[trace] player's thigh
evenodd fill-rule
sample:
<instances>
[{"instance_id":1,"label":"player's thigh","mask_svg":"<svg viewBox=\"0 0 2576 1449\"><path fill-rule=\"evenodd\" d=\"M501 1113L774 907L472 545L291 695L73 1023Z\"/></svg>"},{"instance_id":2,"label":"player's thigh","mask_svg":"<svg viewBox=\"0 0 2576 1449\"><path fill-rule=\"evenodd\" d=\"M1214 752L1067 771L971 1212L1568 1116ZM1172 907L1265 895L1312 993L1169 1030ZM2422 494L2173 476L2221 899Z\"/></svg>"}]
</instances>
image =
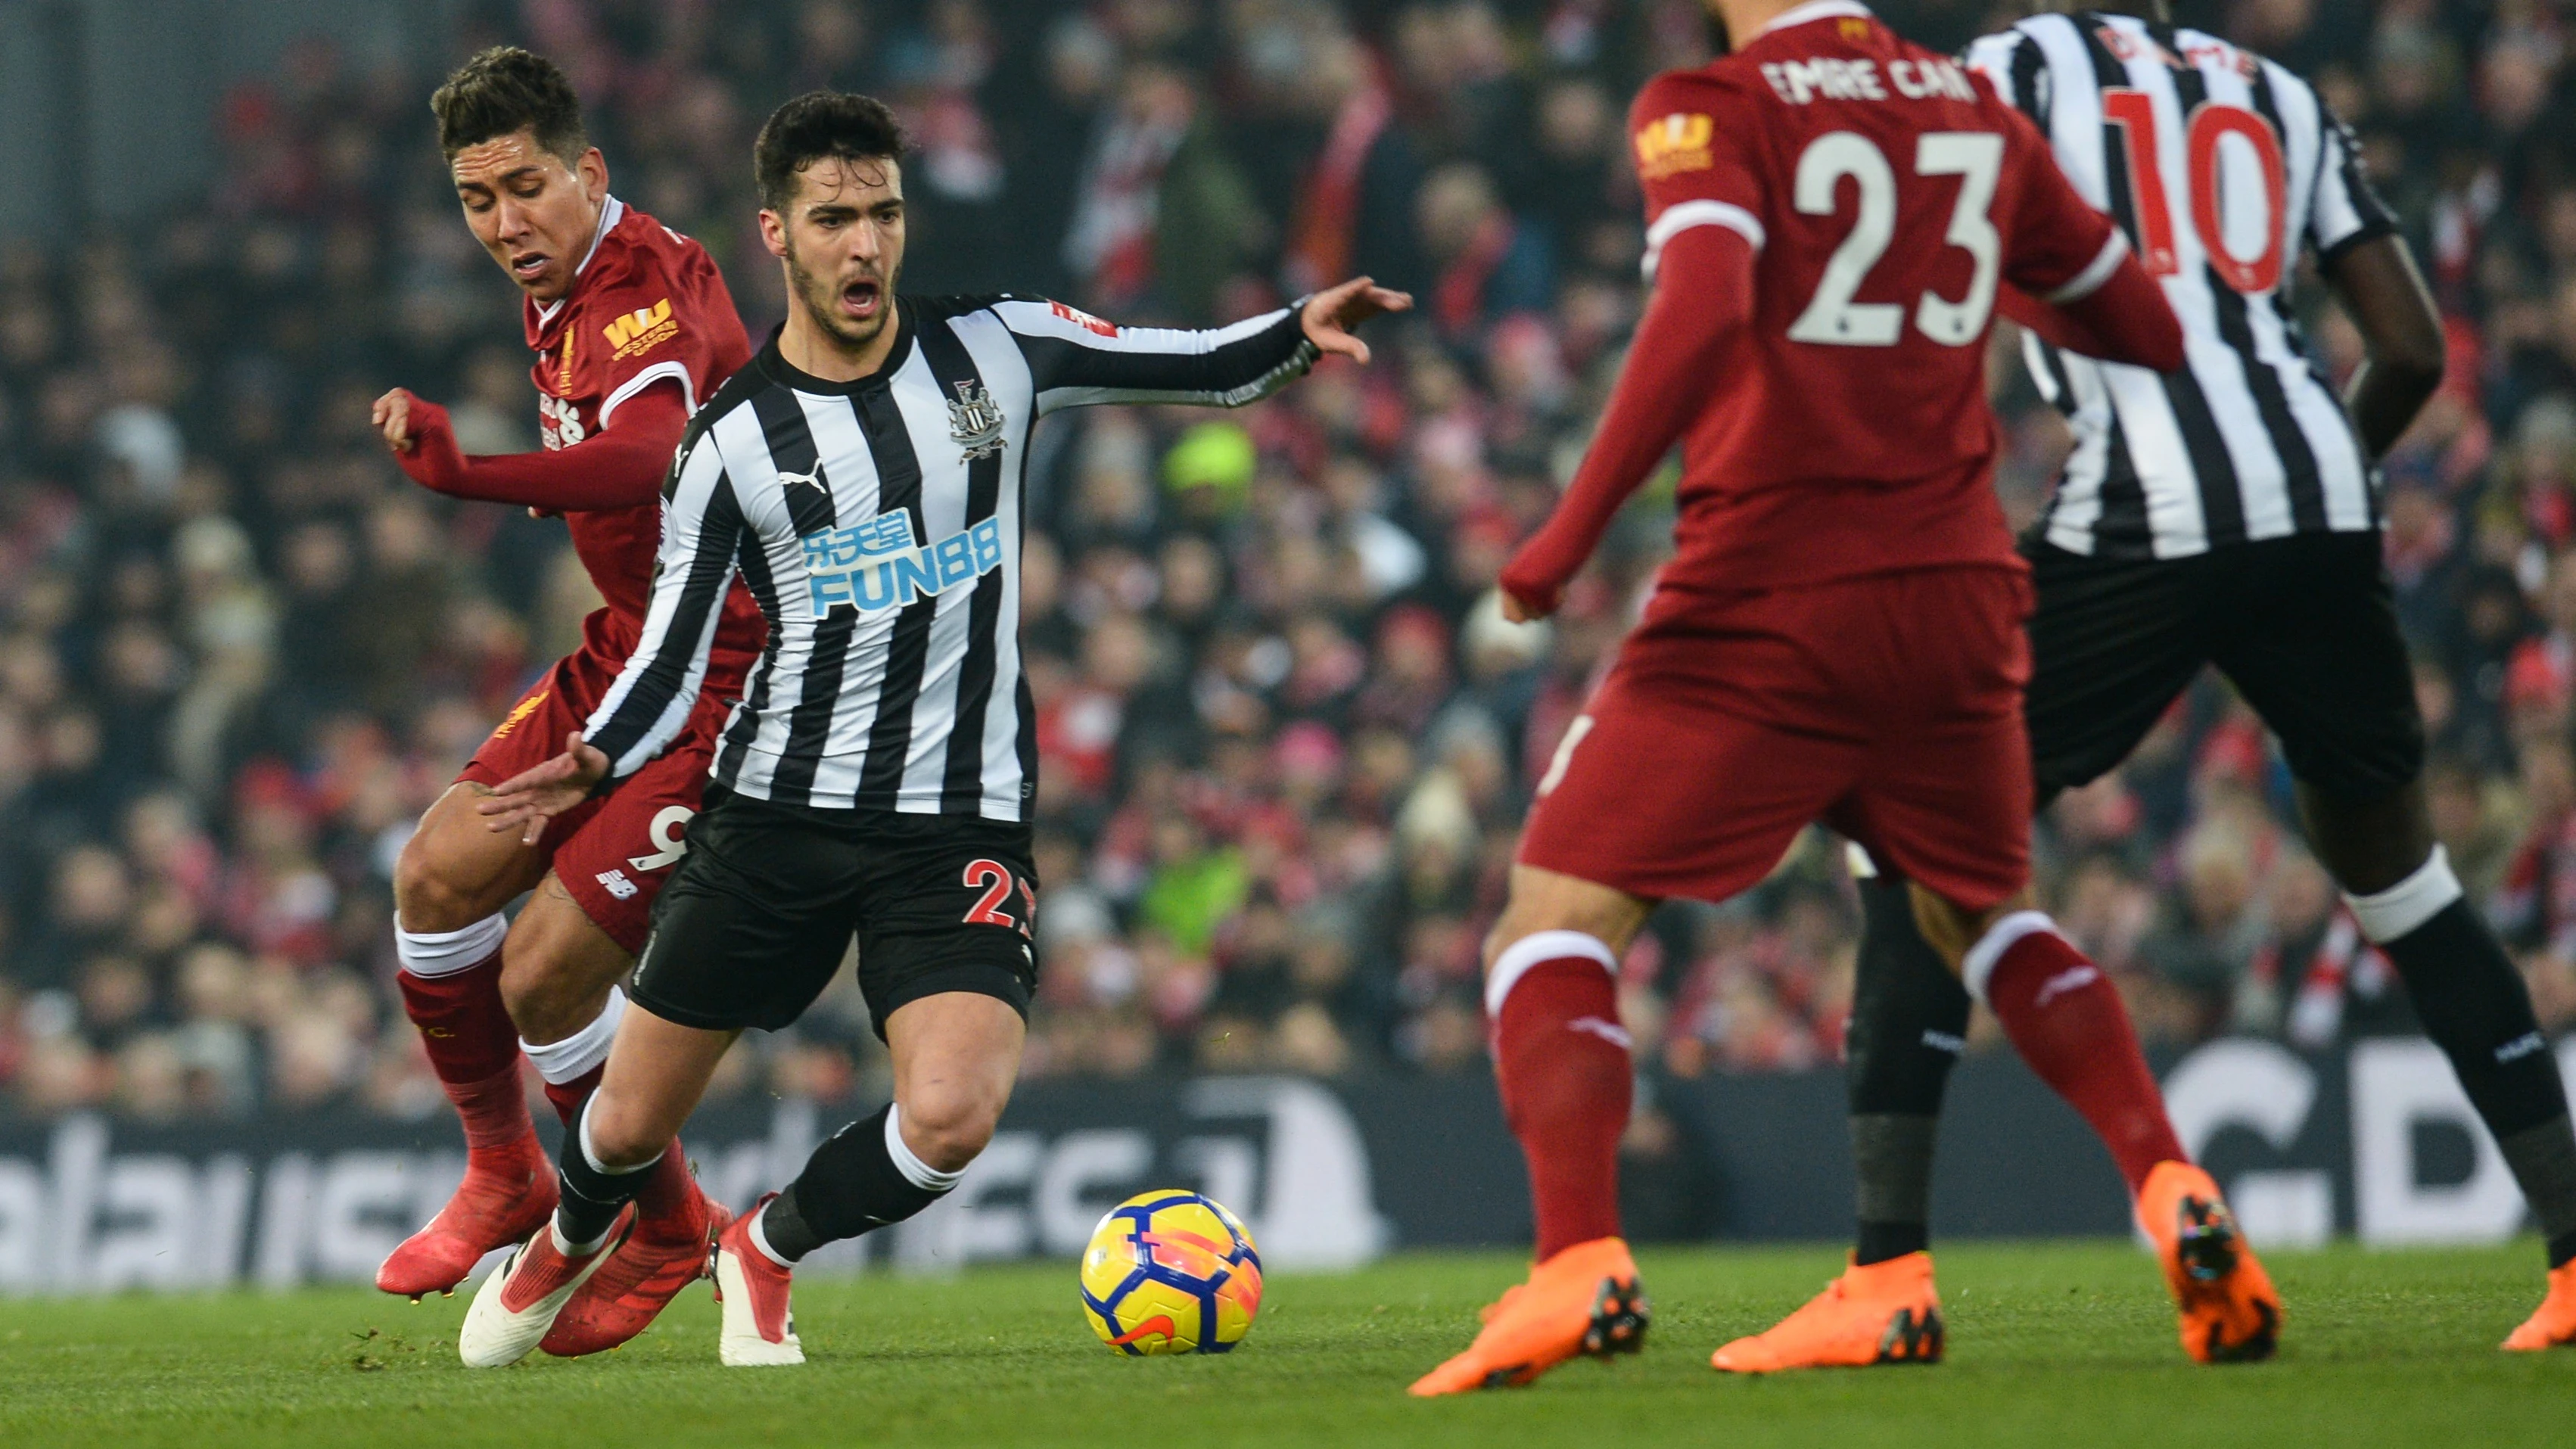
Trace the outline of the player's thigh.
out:
<instances>
[{"instance_id":1,"label":"player's thigh","mask_svg":"<svg viewBox=\"0 0 2576 1449\"><path fill-rule=\"evenodd\" d=\"M2207 661L2208 560L2106 560L2075 555L2043 543L2029 549L2037 604L2028 622L2032 667L2024 707L2033 771L2042 797L2089 783L2125 760Z\"/></svg>"},{"instance_id":2,"label":"player's thigh","mask_svg":"<svg viewBox=\"0 0 2576 1449\"><path fill-rule=\"evenodd\" d=\"M475 807L490 791L477 782L461 780L451 785L430 807L399 854L395 874L398 920L404 929L419 932L458 931L503 909L514 898L532 888L548 869L544 849L522 845L518 831L493 831Z\"/></svg>"},{"instance_id":3,"label":"player's thigh","mask_svg":"<svg viewBox=\"0 0 2576 1449\"><path fill-rule=\"evenodd\" d=\"M552 871L539 884L513 922L504 949L501 986L505 1003L523 1039L541 1044L558 1041L585 1027L598 1016L611 988L633 964L633 953L597 924Z\"/></svg>"},{"instance_id":4,"label":"player's thigh","mask_svg":"<svg viewBox=\"0 0 2576 1449\"><path fill-rule=\"evenodd\" d=\"M876 1031L890 1042L890 1022L912 1003L950 992L986 996L1025 1021L1034 993L1038 964L1034 946L1035 879L1028 826L969 817L895 815L866 831L863 879L857 894L858 980Z\"/></svg>"},{"instance_id":5,"label":"player's thigh","mask_svg":"<svg viewBox=\"0 0 2576 1449\"><path fill-rule=\"evenodd\" d=\"M1542 785L1524 831L1517 863L1643 898L1723 900L1757 883L1775 867L1803 828L1851 789L1866 762L1867 743L1857 720L1850 736L1775 727L1671 693L1622 683L1615 675L1574 725Z\"/></svg>"},{"instance_id":6,"label":"player's thigh","mask_svg":"<svg viewBox=\"0 0 2576 1449\"><path fill-rule=\"evenodd\" d=\"M851 936L854 910L851 882L860 862L852 848L829 831L754 801L712 806L693 823L691 847L654 903L652 925L629 987L630 999L666 1020L707 1030L782 1029L802 1014L837 971Z\"/></svg>"},{"instance_id":7,"label":"player's thigh","mask_svg":"<svg viewBox=\"0 0 2576 1449\"><path fill-rule=\"evenodd\" d=\"M2376 533L2310 535L2247 546L2241 551L2261 591L2218 641L2216 663L2278 738L2294 778L2311 790L2347 802L2383 800L2418 779L2426 745L2410 663Z\"/></svg>"},{"instance_id":8,"label":"player's thigh","mask_svg":"<svg viewBox=\"0 0 2576 1449\"><path fill-rule=\"evenodd\" d=\"M594 811L574 829L550 829L553 872L585 916L631 956L639 954L650 927L655 900L689 850L689 829L701 810L709 760L704 740L693 737L646 764L615 791L596 802Z\"/></svg>"}]
</instances>

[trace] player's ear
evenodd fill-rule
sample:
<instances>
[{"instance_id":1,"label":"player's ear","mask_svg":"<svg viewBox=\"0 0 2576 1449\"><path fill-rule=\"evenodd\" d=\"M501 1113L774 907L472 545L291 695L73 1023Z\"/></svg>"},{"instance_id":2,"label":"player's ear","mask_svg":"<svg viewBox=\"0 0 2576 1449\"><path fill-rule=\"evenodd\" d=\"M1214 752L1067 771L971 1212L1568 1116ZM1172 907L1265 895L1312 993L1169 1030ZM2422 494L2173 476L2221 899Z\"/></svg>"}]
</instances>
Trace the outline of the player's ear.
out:
<instances>
[{"instance_id":1,"label":"player's ear","mask_svg":"<svg viewBox=\"0 0 2576 1449\"><path fill-rule=\"evenodd\" d=\"M594 146L585 150L576 162L576 173L580 178L585 196L594 203L603 202L609 191L609 178L607 164L600 148Z\"/></svg>"},{"instance_id":2,"label":"player's ear","mask_svg":"<svg viewBox=\"0 0 2576 1449\"><path fill-rule=\"evenodd\" d=\"M784 218L775 210L764 208L758 212L759 227L764 246L773 256L784 258L788 255L788 249Z\"/></svg>"}]
</instances>

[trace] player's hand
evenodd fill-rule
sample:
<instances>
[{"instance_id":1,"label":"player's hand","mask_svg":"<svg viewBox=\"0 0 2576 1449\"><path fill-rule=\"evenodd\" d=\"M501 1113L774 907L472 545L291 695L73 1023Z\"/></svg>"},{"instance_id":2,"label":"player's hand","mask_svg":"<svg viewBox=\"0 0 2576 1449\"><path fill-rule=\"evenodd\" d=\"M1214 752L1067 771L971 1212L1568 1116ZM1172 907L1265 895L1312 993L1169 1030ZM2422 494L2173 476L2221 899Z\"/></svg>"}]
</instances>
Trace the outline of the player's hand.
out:
<instances>
[{"instance_id":1,"label":"player's hand","mask_svg":"<svg viewBox=\"0 0 2576 1449\"><path fill-rule=\"evenodd\" d=\"M568 733L565 752L503 782L475 806L494 833L518 828L523 845L536 846L548 820L583 803L609 771L610 761L604 753L586 742L579 730Z\"/></svg>"},{"instance_id":2,"label":"player's hand","mask_svg":"<svg viewBox=\"0 0 2576 1449\"><path fill-rule=\"evenodd\" d=\"M415 441L410 432L410 413L414 397L406 388L394 388L373 402L372 423L381 433L388 448L395 453L407 453L414 447Z\"/></svg>"},{"instance_id":3,"label":"player's hand","mask_svg":"<svg viewBox=\"0 0 2576 1449\"><path fill-rule=\"evenodd\" d=\"M1516 594L1506 590L1500 592L1500 611L1506 620L1514 624L1525 624L1534 623L1544 619L1553 612L1553 606L1541 607L1526 603Z\"/></svg>"},{"instance_id":4,"label":"player's hand","mask_svg":"<svg viewBox=\"0 0 2576 1449\"><path fill-rule=\"evenodd\" d=\"M1371 358L1370 348L1351 329L1380 314L1409 310L1414 303L1410 294L1376 286L1371 278L1360 276L1309 297L1300 316L1305 335L1323 353L1343 355L1365 366Z\"/></svg>"}]
</instances>

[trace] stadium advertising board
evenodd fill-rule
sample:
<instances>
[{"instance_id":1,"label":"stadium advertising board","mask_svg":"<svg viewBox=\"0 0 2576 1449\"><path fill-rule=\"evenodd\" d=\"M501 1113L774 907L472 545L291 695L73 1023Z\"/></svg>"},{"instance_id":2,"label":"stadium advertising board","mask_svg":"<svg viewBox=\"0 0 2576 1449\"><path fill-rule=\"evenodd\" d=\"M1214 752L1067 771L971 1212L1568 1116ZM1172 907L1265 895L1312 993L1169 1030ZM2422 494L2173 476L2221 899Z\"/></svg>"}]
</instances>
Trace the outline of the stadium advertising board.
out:
<instances>
[{"instance_id":1,"label":"stadium advertising board","mask_svg":"<svg viewBox=\"0 0 2576 1449\"><path fill-rule=\"evenodd\" d=\"M1520 1245L1529 1232L1525 1176L1486 1077L1450 1079L1217 1078L1024 1085L991 1146L947 1201L889 1232L824 1249L814 1266L937 1273L982 1260L1075 1256L1108 1206L1147 1186L1189 1186L1243 1207L1268 1265L1293 1270L1352 1266L1400 1246ZM87 1115L0 1127L0 1294L50 1294L366 1281L399 1238L444 1203L464 1163L450 1120L404 1123L364 1117L273 1117L231 1124L156 1125ZM2525 1225L2522 1198L2435 1047L2395 1037L2310 1056L2256 1039L2224 1039L2160 1064L2168 1103L2185 1142L2213 1169L2257 1243L2290 1248L2349 1233L2372 1245L2493 1242ZM1671 1129L1628 1160L1629 1211L1638 1235L1833 1240L1847 1232L1851 1192L1839 1072L1652 1080L1645 1096ZM2127 1231L2124 1197L2101 1149L2077 1118L2007 1056L1971 1058L1954 1077L1934 1206L1936 1233L1949 1236L2103 1234ZM711 1193L738 1207L793 1175L813 1145L850 1111L791 1100L702 1110L688 1132L692 1156ZM2576 1036L2557 1044L2561 1072L2576 1080Z\"/></svg>"}]
</instances>

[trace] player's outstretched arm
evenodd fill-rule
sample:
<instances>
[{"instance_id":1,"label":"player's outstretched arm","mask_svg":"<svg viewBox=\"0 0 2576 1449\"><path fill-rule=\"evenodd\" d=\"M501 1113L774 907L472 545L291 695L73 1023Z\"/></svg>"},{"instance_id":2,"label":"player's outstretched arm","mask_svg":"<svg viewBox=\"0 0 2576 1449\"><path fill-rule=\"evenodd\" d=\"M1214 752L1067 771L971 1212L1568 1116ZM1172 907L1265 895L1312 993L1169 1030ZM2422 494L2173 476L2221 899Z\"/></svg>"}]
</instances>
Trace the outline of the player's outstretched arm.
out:
<instances>
[{"instance_id":1,"label":"player's outstretched arm","mask_svg":"<svg viewBox=\"0 0 2576 1449\"><path fill-rule=\"evenodd\" d=\"M1680 438L1705 404L1724 349L1752 316L1753 244L1727 226L1707 224L1678 231L1664 246L1655 288L1589 449L1574 479L1547 522L1518 549L1500 576L1504 613L1517 622L1543 617L1557 608L1564 587L1588 558L1617 512Z\"/></svg>"},{"instance_id":2,"label":"player's outstretched arm","mask_svg":"<svg viewBox=\"0 0 2576 1449\"><path fill-rule=\"evenodd\" d=\"M410 478L431 490L462 499L522 505L549 512L585 511L639 506L655 501L687 424L687 405L675 387L658 385L644 388L616 411L611 424L581 442L560 450L470 457L461 453L446 409L397 387L375 401L372 418L396 462Z\"/></svg>"},{"instance_id":3,"label":"player's outstretched arm","mask_svg":"<svg viewBox=\"0 0 2576 1449\"><path fill-rule=\"evenodd\" d=\"M2323 274L2362 336L2367 356L2349 384L2345 401L2369 457L2376 460L2394 446L2441 383L2446 367L2446 340L2438 310L2403 238L2390 233L2359 242L2332 255L2323 263Z\"/></svg>"},{"instance_id":4,"label":"player's outstretched arm","mask_svg":"<svg viewBox=\"0 0 2576 1449\"><path fill-rule=\"evenodd\" d=\"M1177 403L1233 407L1259 400L1305 373L1321 355L1332 352L1365 364L1370 351L1353 330L1370 318L1411 307L1410 295L1376 286L1366 277L1349 280L1292 305L1223 327L1204 330L1120 327L1056 301L1004 297L991 310L1011 332L1029 366L1039 415L1064 407L1116 403Z\"/></svg>"}]
</instances>

